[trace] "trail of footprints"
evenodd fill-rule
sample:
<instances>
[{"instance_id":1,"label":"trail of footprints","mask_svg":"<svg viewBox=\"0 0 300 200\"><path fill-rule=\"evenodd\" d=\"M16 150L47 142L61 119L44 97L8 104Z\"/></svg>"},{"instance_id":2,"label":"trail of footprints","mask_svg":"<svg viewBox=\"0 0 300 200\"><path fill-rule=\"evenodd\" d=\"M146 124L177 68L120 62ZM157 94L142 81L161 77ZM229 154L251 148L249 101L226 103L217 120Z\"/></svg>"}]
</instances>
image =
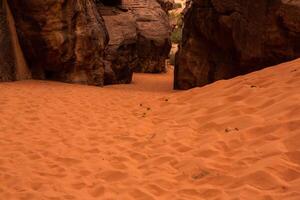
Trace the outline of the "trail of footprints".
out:
<instances>
[{"instance_id":1,"label":"trail of footprints","mask_svg":"<svg viewBox=\"0 0 300 200\"><path fill-rule=\"evenodd\" d=\"M274 107L276 102L264 97L264 88L273 86L260 80L256 87L240 86L241 93L249 93L248 97L236 94L231 96L238 88L233 81L226 89L211 95L216 104L205 104L204 99L207 98L205 88L201 94L196 90L181 96L162 97L158 94L150 97L130 96L130 102L123 102L118 92L102 92L95 88L81 89L82 94L72 94L72 85L47 95L47 87L39 86L30 89L32 100L26 100L26 87L11 93L11 89L4 90L4 97L0 96L0 102L5 102L5 106L0 107L0 152L0 199L39 200L43 199L60 200L70 199L143 200L173 199L177 200L226 199L249 199L249 193L257 199L299 199L300 194L296 187L300 185L300 167L299 156L300 136L297 130L300 120L297 116L300 108L292 105L282 110L280 106ZM273 123L266 120L274 120L268 116L282 117L281 122ZM281 138L282 130L289 130L290 136ZM177 112L186 113L185 117L173 115ZM199 105L205 106L205 109L194 110ZM270 96L276 96L272 90L267 90ZM241 118L242 112L247 113L248 118ZM291 115L295 116L293 122L287 118ZM278 115L269 113L275 108ZM52 82L49 88L57 86ZM115 104L112 109L111 102ZM159 102L152 106L155 101ZM273 164L269 165L271 159Z\"/></svg>"}]
</instances>

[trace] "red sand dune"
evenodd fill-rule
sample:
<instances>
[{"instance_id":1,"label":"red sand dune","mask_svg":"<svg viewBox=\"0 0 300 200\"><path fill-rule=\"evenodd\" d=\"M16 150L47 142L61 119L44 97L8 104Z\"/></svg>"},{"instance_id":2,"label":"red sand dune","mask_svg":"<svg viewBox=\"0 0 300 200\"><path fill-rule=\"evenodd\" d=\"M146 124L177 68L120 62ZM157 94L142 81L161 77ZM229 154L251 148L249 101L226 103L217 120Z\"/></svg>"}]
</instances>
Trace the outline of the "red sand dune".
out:
<instances>
[{"instance_id":1,"label":"red sand dune","mask_svg":"<svg viewBox=\"0 0 300 200\"><path fill-rule=\"evenodd\" d=\"M16 199L25 200L91 200L95 199L116 200L164 200L211 200L300 200L300 59L244 76L183 92L172 92L172 73L161 75L136 74L134 84L110 86L102 88L42 81L26 81L0 84L0 200Z\"/></svg>"}]
</instances>

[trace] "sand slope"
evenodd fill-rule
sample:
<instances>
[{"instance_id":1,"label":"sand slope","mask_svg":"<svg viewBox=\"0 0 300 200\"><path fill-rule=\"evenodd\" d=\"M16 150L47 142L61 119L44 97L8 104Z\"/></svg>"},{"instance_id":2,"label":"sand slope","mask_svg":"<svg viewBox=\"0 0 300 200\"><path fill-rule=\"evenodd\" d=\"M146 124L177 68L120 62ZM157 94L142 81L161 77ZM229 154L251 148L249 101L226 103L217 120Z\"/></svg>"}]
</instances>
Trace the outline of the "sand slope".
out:
<instances>
[{"instance_id":1,"label":"sand slope","mask_svg":"<svg viewBox=\"0 0 300 200\"><path fill-rule=\"evenodd\" d=\"M13 199L28 200L91 200L95 199L128 200L152 200L156 199L179 200L207 199L244 200L300 200L300 59L227 81L220 81L205 87L182 92L172 92L172 74L161 75L135 74L134 84L111 86L103 88L39 81L26 81L0 84L0 199L7 200Z\"/></svg>"}]
</instances>

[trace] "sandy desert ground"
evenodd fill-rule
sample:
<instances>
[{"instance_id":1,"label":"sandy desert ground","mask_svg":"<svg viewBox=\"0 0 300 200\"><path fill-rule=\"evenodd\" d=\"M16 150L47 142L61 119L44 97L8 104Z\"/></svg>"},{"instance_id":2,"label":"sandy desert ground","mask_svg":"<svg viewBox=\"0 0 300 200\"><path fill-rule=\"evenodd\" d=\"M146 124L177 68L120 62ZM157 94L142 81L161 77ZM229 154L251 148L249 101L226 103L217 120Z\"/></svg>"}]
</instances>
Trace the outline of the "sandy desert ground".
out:
<instances>
[{"instance_id":1,"label":"sandy desert ground","mask_svg":"<svg viewBox=\"0 0 300 200\"><path fill-rule=\"evenodd\" d=\"M211 85L186 91L172 91L172 72L162 75L136 74L133 84L109 86L104 88L42 81L25 81L0 84L0 200L92 200L96 199L113 200L255 200L300 200L300 60L290 62L226 81L219 81Z\"/></svg>"}]
</instances>

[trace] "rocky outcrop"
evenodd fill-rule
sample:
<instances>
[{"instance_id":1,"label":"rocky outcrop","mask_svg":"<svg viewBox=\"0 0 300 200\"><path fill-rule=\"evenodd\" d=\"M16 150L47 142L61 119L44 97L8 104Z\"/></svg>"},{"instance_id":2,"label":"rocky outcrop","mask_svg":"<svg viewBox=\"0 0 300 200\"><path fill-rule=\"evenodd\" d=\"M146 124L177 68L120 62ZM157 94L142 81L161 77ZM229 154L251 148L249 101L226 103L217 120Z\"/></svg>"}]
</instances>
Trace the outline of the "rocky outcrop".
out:
<instances>
[{"instance_id":1,"label":"rocky outcrop","mask_svg":"<svg viewBox=\"0 0 300 200\"><path fill-rule=\"evenodd\" d=\"M15 60L13 55L13 51L10 34L9 31L9 27L7 17L7 13L6 6L4 0L0 0L0 50L0 81L12 81L16 79L15 74Z\"/></svg>"},{"instance_id":2,"label":"rocky outcrop","mask_svg":"<svg viewBox=\"0 0 300 200\"><path fill-rule=\"evenodd\" d=\"M64 1L42 0L10 0L9 3L14 17L21 46L31 71L33 78L42 79L48 79L74 83L81 83L95 85L104 85L104 63L103 59L104 49L108 41L108 37L103 20L99 15L95 5L94 0L68 0Z\"/></svg>"},{"instance_id":3,"label":"rocky outcrop","mask_svg":"<svg viewBox=\"0 0 300 200\"><path fill-rule=\"evenodd\" d=\"M282 62L293 59L300 56L300 3L297 1L271 0L245 0L241 1L231 0L193 0L184 18L184 25L183 36L179 51L176 57L174 88L179 89L188 89L197 86L201 86L222 79L230 78L238 75L243 74Z\"/></svg>"},{"instance_id":4,"label":"rocky outcrop","mask_svg":"<svg viewBox=\"0 0 300 200\"><path fill-rule=\"evenodd\" d=\"M133 70L137 65L137 46L136 42L137 40L136 23L134 18L131 12L125 10L121 10L114 6L106 6L98 4L98 9L102 16L105 22L106 27L108 31L110 39L105 51L105 84L127 83L131 83Z\"/></svg>"},{"instance_id":5,"label":"rocky outcrop","mask_svg":"<svg viewBox=\"0 0 300 200\"><path fill-rule=\"evenodd\" d=\"M145 0L144 4L139 3L133 4L134 3L128 4L132 11L136 20L137 25L138 39L137 44L138 58L138 64L134 71L138 72L158 73L166 71L166 66L165 61L168 57L171 48L171 44L170 37L171 29L168 16L158 3L154 0ZM123 1L126 2L126 0Z\"/></svg>"},{"instance_id":6,"label":"rocky outcrop","mask_svg":"<svg viewBox=\"0 0 300 200\"><path fill-rule=\"evenodd\" d=\"M28 68L22 51L20 47L19 42L17 35L13 17L12 16L11 11L7 3L7 0L0 0L0 47L1 51L0 52L0 81L6 81L21 80L30 78L31 76L30 72Z\"/></svg>"},{"instance_id":7,"label":"rocky outcrop","mask_svg":"<svg viewBox=\"0 0 300 200\"><path fill-rule=\"evenodd\" d=\"M121 4L115 4L114 6L110 6L104 1L100 1L98 8L99 12L103 17L109 34L110 40L105 55L105 59L110 62L106 62L106 77L110 77L105 83L111 83L108 81L112 80L116 83L127 83L131 81L131 77L132 71L141 72L157 73L165 71L165 61L167 58L171 47L170 36L170 26L167 14L156 0L123 0Z\"/></svg>"},{"instance_id":8,"label":"rocky outcrop","mask_svg":"<svg viewBox=\"0 0 300 200\"><path fill-rule=\"evenodd\" d=\"M174 7L175 1L173 0L157 0L157 1L166 12L168 12L168 11L173 9Z\"/></svg>"},{"instance_id":9,"label":"rocky outcrop","mask_svg":"<svg viewBox=\"0 0 300 200\"><path fill-rule=\"evenodd\" d=\"M0 31L0 46L4 51L0 51L0 62L3 63L0 68L0 80L20 80L31 76L35 79L55 80L73 83L79 83L102 86L106 84L125 83L131 83L133 70L152 73L165 71L165 60L168 56L170 48L170 28L167 14L156 0L67 0L63 1L41 0L10 0L5 8L5 0L1 0L0 20L1 24ZM10 7L13 12L8 19L8 13Z\"/></svg>"}]
</instances>

